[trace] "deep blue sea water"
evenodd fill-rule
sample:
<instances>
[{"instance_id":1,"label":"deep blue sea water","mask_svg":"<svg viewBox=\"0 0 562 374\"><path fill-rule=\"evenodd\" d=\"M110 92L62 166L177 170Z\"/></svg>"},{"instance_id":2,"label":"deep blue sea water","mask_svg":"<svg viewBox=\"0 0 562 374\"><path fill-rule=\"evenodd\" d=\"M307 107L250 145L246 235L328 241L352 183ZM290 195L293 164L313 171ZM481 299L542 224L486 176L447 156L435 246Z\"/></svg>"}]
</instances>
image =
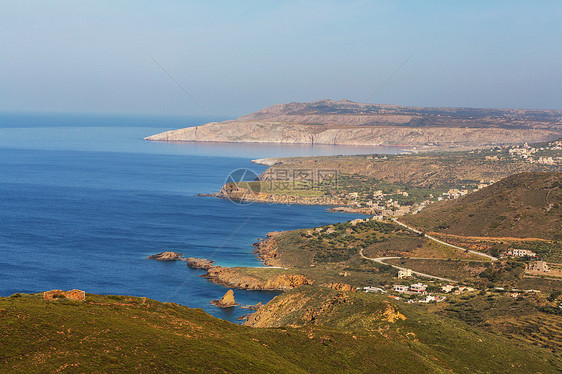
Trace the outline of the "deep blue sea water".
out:
<instances>
[{"instance_id":1,"label":"deep blue sea water","mask_svg":"<svg viewBox=\"0 0 562 374\"><path fill-rule=\"evenodd\" d=\"M158 143L142 141L143 137L169 129L204 123L205 119L108 116L31 115L3 114L0 118L0 297L19 292L30 293L53 289L81 289L91 293L143 296L203 309L212 315L235 322L248 310L237 308L225 310L213 306L210 301L221 297L227 290L200 277L203 271L190 269L182 262L162 262L146 260L146 256L166 250L181 252L186 256L209 258L224 266L263 266L253 254L251 244L268 232L316 226L353 219L353 215L328 213L326 207L259 204L238 205L226 200L194 196L199 193L218 191L231 171L246 167L260 173L266 167L252 164L251 159L273 156L398 152L393 148L293 146L203 143ZM235 290L235 297L241 305L269 301L277 293Z\"/></svg>"}]
</instances>

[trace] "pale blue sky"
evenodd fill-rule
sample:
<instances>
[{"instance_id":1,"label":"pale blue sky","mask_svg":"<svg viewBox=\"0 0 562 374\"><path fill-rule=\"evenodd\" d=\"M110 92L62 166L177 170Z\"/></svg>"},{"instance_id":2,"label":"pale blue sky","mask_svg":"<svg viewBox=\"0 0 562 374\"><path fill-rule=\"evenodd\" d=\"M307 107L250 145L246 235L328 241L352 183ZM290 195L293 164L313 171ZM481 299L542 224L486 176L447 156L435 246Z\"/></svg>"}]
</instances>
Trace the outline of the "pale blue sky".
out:
<instances>
[{"instance_id":1,"label":"pale blue sky","mask_svg":"<svg viewBox=\"0 0 562 374\"><path fill-rule=\"evenodd\" d=\"M182 92L149 56L153 56L214 116L238 116L277 103L296 101L312 101L326 98L365 101L382 82L413 53L413 57L370 102L420 106L452 106L562 109L562 2L552 1L180 1L0 1L0 111L119 113L171 115L205 115L201 108Z\"/></svg>"}]
</instances>

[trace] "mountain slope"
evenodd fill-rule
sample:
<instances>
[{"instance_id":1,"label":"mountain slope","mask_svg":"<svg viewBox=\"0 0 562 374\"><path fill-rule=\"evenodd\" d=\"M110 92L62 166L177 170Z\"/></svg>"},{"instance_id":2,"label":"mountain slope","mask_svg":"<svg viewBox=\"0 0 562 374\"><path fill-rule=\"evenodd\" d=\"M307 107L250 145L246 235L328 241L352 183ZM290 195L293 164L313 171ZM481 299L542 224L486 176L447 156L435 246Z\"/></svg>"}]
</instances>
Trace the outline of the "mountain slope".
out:
<instances>
[{"instance_id":1,"label":"mountain slope","mask_svg":"<svg viewBox=\"0 0 562 374\"><path fill-rule=\"evenodd\" d=\"M461 198L432 204L417 214L404 217L404 221L423 230L456 235L472 236L534 238L557 240L562 239L562 173L558 172L550 173L522 173L510 176L490 186Z\"/></svg>"},{"instance_id":2,"label":"mountain slope","mask_svg":"<svg viewBox=\"0 0 562 374\"><path fill-rule=\"evenodd\" d=\"M408 320L381 320L379 331L350 328L346 329L311 325L303 328L258 329L236 325L211 317L200 310L196 310L170 303L162 303L142 298L118 296L103 296L87 294L85 303L61 299L50 301L44 300L38 295L24 295L0 299L0 372L229 372L233 373L378 372L415 373L458 372L463 373L486 372L556 372L560 370L560 358L548 351L529 344L518 344L502 337L476 331L465 325L455 328L452 323L434 317ZM364 306L388 305L374 299Z\"/></svg>"},{"instance_id":3,"label":"mountain slope","mask_svg":"<svg viewBox=\"0 0 562 374\"><path fill-rule=\"evenodd\" d=\"M476 146L538 142L556 139L562 134L562 111L542 110L512 110L457 108L425 108L355 103L347 100L337 101L326 100L309 103L278 104L239 118L233 121L215 122L199 126L170 131L150 136L144 139L155 141L193 141L299 143L310 144L444 146Z\"/></svg>"}]
</instances>

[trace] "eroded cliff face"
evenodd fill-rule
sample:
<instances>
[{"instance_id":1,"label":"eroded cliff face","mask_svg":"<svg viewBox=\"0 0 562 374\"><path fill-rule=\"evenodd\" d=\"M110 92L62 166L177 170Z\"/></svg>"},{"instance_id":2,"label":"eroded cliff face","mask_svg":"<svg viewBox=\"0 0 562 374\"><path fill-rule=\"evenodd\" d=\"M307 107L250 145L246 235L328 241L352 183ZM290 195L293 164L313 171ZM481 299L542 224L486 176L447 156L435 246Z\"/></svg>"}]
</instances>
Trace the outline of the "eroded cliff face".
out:
<instances>
[{"instance_id":1,"label":"eroded cliff face","mask_svg":"<svg viewBox=\"0 0 562 374\"><path fill-rule=\"evenodd\" d=\"M345 100L339 101L323 100L319 102L279 104L239 118L221 123L214 122L199 126L170 131L147 137L146 140L157 141L234 142L344 145L390 145L413 146L470 147L539 142L552 140L562 136L562 111L542 110L512 110L457 108L422 108L387 105L362 104Z\"/></svg>"},{"instance_id":2,"label":"eroded cliff face","mask_svg":"<svg viewBox=\"0 0 562 374\"><path fill-rule=\"evenodd\" d=\"M511 144L543 142L560 138L561 132L545 129L513 129L491 128L450 128L446 127L426 128L395 127L391 126L369 127L353 127L331 128L321 125L309 125L281 122L232 122L230 123L211 123L201 126L185 128L166 132L147 137L146 140L159 141L231 142L295 144L357 145L435 146L452 147L490 146Z\"/></svg>"}]
</instances>

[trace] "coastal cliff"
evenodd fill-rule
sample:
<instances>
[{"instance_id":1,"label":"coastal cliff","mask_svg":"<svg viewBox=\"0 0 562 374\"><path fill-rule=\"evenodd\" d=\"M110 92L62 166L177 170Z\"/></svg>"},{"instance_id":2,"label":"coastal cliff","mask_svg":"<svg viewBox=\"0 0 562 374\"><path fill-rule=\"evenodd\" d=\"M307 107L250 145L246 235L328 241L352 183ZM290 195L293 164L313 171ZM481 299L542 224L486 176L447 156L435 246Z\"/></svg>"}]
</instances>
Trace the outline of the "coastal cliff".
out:
<instances>
[{"instance_id":1,"label":"coastal cliff","mask_svg":"<svg viewBox=\"0 0 562 374\"><path fill-rule=\"evenodd\" d=\"M146 137L149 141L238 142L298 144L353 145L384 145L450 147L465 147L488 146L554 140L562 135L562 111L546 111L457 108L419 108L355 103L347 100L339 101L323 100L311 103L279 104L233 120L209 123L204 125L174 130Z\"/></svg>"},{"instance_id":2,"label":"coastal cliff","mask_svg":"<svg viewBox=\"0 0 562 374\"><path fill-rule=\"evenodd\" d=\"M277 247L277 239L281 232L271 232L266 234L266 238L259 241L253 244L255 248L254 252L263 263L267 266L276 266L278 267L283 265L278 256Z\"/></svg>"}]
</instances>

